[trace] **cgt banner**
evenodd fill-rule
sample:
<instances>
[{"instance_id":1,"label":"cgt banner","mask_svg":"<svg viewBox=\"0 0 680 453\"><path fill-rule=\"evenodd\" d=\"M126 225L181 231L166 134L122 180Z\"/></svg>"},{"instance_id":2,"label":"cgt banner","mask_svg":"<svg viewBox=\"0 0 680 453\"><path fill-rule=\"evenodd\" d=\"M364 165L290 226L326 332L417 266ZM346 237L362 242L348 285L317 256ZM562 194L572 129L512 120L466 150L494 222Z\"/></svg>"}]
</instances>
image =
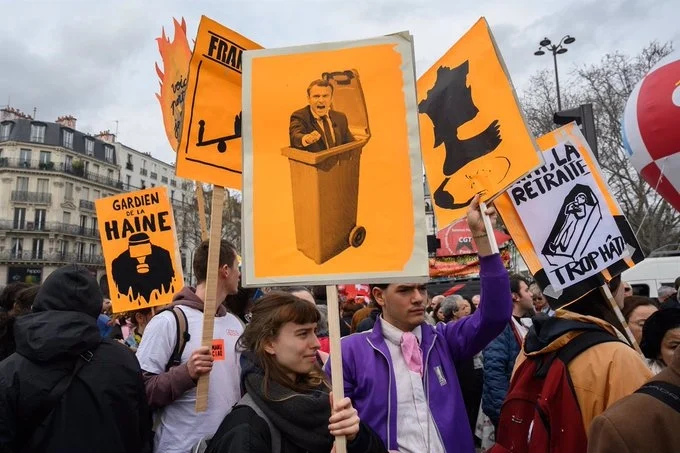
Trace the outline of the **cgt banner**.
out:
<instances>
[{"instance_id":1,"label":"cgt banner","mask_svg":"<svg viewBox=\"0 0 680 453\"><path fill-rule=\"evenodd\" d=\"M545 164L511 186L507 192L496 200L496 207L531 272L543 289L545 295L561 302L555 305L561 306L600 286L644 258L634 234L616 201L612 196L586 141L574 122L539 138L538 142L543 150Z\"/></svg>"},{"instance_id":2,"label":"cgt banner","mask_svg":"<svg viewBox=\"0 0 680 453\"><path fill-rule=\"evenodd\" d=\"M173 213L165 186L132 192L96 200L96 210L112 304L114 313L167 304L171 302L173 295L183 284L183 276L178 251Z\"/></svg>"}]
</instances>

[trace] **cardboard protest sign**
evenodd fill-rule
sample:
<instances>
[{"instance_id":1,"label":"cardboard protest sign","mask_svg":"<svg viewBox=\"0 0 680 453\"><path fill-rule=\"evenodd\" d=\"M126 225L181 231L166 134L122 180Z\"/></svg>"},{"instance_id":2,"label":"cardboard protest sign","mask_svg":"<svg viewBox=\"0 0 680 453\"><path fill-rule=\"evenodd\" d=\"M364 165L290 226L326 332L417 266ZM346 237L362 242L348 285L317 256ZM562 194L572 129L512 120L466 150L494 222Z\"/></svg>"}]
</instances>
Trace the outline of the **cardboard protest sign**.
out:
<instances>
[{"instance_id":1,"label":"cardboard protest sign","mask_svg":"<svg viewBox=\"0 0 680 453\"><path fill-rule=\"evenodd\" d=\"M163 64L163 70L161 70L156 62L155 68L160 81L160 92L156 95L161 107L166 134L172 149L176 151L182 130L182 121L184 110L189 65L192 54L186 34L186 23L183 17L181 23L174 19L174 37L172 42L167 38L163 27L161 37L156 39Z\"/></svg>"},{"instance_id":2,"label":"cardboard protest sign","mask_svg":"<svg viewBox=\"0 0 680 453\"><path fill-rule=\"evenodd\" d=\"M540 137L538 142L543 150L545 165L516 182L507 192L496 200L495 205L528 267L547 296L567 303L600 286L644 258L634 234L616 201L612 196L586 141L575 122Z\"/></svg>"},{"instance_id":3,"label":"cardboard protest sign","mask_svg":"<svg viewBox=\"0 0 680 453\"><path fill-rule=\"evenodd\" d=\"M428 271L421 158L419 144L411 36L399 34L360 41L322 44L282 49L250 51L244 54L243 99L244 189L243 193L244 285L272 285L292 283L333 284L426 279Z\"/></svg>"},{"instance_id":4,"label":"cardboard protest sign","mask_svg":"<svg viewBox=\"0 0 680 453\"><path fill-rule=\"evenodd\" d=\"M170 303L174 293L184 285L176 238L176 232L173 214L165 186L126 193L96 200L96 209L112 304L114 313L162 305Z\"/></svg>"},{"instance_id":5,"label":"cardboard protest sign","mask_svg":"<svg viewBox=\"0 0 680 453\"><path fill-rule=\"evenodd\" d=\"M241 110L241 79L243 54L245 50L262 47L230 29L206 17L202 16L190 65L181 138L178 150L176 174L179 176L240 190L242 167L241 132L242 117Z\"/></svg>"},{"instance_id":6,"label":"cardboard protest sign","mask_svg":"<svg viewBox=\"0 0 680 453\"><path fill-rule=\"evenodd\" d=\"M465 216L467 207L476 193L482 193L482 201L488 201L506 189L509 185L535 168L542 162L540 153L524 119L509 75L486 20L482 18L443 56L419 79L417 85L421 143L427 178L433 198L435 215L439 226L444 227Z\"/></svg>"}]
</instances>

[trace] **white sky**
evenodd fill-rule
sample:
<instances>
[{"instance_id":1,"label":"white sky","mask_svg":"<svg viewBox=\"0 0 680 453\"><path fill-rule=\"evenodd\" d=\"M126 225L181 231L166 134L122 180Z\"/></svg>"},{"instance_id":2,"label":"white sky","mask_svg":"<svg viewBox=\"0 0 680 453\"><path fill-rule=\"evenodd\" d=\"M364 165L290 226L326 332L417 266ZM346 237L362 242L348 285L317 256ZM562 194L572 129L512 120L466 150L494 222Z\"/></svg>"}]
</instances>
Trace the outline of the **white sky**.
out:
<instances>
[{"instance_id":1,"label":"white sky","mask_svg":"<svg viewBox=\"0 0 680 453\"><path fill-rule=\"evenodd\" d=\"M32 115L35 106L39 120L53 121L60 115L71 114L78 118L77 129L91 133L115 128L119 120L119 140L129 146L169 162L175 161L163 128L159 104L155 96L159 88L154 62L161 62L156 42L163 26L171 40L173 33L172 17L186 19L189 39L194 39L201 15L206 15L268 48L365 38L408 30L415 36L417 74L421 74L431 65L483 15L489 21L518 92L527 89L527 78L538 69L552 69L552 57L534 57L539 42L545 35L555 42L568 33L577 38L566 54L559 56L561 83L568 83L569 74L578 66L596 63L606 54L619 50L633 56L652 40L671 41L680 48L680 0L578 0L566 1L544 0L346 0L327 2L301 0L143 1L110 1L64 0L60 1L0 0L0 16L3 20L0 35L0 104L4 106L9 100L12 106Z\"/></svg>"}]
</instances>

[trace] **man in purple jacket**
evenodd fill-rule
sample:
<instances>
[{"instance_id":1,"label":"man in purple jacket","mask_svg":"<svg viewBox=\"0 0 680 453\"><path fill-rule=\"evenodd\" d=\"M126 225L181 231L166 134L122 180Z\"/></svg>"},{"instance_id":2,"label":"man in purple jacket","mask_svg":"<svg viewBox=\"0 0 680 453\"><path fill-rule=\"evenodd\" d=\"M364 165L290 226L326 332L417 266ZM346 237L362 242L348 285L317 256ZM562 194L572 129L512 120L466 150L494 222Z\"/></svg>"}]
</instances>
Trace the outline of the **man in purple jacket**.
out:
<instances>
[{"instance_id":1,"label":"man in purple jacket","mask_svg":"<svg viewBox=\"0 0 680 453\"><path fill-rule=\"evenodd\" d=\"M371 285L371 294L383 311L371 331L354 334L342 339L342 357L345 395L351 399L360 416L381 438L388 449L403 452L474 453L474 444L457 376L454 362L471 359L499 334L511 319L512 306L508 274L498 254L492 254L476 196L468 211L468 223L477 246L481 265L481 302L477 311L472 315L454 323L440 323L435 327L425 324L424 317L427 295L424 285L412 284ZM330 360L326 370L330 376ZM486 214L493 214L492 208Z\"/></svg>"}]
</instances>

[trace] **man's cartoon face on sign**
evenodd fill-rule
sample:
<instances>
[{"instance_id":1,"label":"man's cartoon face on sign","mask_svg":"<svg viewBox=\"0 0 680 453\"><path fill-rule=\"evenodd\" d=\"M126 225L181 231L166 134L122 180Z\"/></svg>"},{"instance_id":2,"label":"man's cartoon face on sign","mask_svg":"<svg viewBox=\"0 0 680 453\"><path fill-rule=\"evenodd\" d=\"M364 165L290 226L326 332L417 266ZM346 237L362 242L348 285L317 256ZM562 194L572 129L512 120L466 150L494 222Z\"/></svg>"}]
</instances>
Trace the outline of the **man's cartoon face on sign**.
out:
<instances>
[{"instance_id":1,"label":"man's cartoon face on sign","mask_svg":"<svg viewBox=\"0 0 680 453\"><path fill-rule=\"evenodd\" d=\"M308 91L308 96L309 104L312 110L317 116L322 117L328 114L332 103L333 89L330 84L327 86L312 85Z\"/></svg>"}]
</instances>

